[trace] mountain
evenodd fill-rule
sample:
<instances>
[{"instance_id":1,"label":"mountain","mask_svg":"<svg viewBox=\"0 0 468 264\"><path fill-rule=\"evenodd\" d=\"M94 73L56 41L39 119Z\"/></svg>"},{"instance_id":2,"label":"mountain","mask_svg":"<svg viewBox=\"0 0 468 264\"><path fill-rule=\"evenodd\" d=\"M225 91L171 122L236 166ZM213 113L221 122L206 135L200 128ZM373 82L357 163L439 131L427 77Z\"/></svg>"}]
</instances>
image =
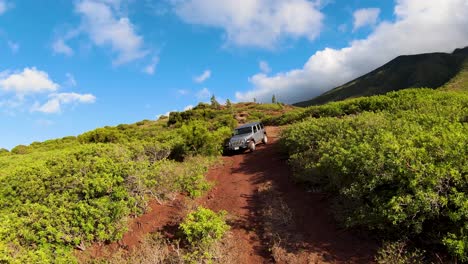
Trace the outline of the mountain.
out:
<instances>
[{"instance_id":1,"label":"mountain","mask_svg":"<svg viewBox=\"0 0 468 264\"><path fill-rule=\"evenodd\" d=\"M337 101L355 97L376 95L408 88L413 87L439 88L448 82L464 69L468 63L468 46L461 49L457 49L452 53L432 53L400 56L373 71L310 100L296 103L295 106L306 107L306 106L323 104L332 101Z\"/></svg>"}]
</instances>

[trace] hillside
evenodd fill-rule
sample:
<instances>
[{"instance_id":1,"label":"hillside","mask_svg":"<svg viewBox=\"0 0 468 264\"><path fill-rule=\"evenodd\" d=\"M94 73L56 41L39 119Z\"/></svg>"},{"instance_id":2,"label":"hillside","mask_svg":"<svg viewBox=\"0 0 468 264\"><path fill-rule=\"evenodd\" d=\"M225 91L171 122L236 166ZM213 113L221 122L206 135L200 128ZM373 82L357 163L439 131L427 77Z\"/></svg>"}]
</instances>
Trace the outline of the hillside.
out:
<instances>
[{"instance_id":1,"label":"hillside","mask_svg":"<svg viewBox=\"0 0 468 264\"><path fill-rule=\"evenodd\" d=\"M149 200L166 201L181 193L189 199L201 196L213 186L205 178L206 171L221 153L224 140L230 136L233 128L239 123L282 114L292 108L278 104L233 104L227 107L217 104L200 104L192 110L171 113L169 117L161 117L158 121L146 120L135 123L95 129L77 136L17 146L10 151L2 150L0 154L0 222L0 263L76 263L73 248L85 249L92 242L102 243L120 240L127 229L128 220L147 211Z\"/></svg>"},{"instance_id":2,"label":"hillside","mask_svg":"<svg viewBox=\"0 0 468 264\"><path fill-rule=\"evenodd\" d=\"M468 94L466 90L466 69L441 89L417 88L391 92L384 95L354 98L300 109L271 120L272 124L290 124L283 133L282 143L289 155L289 162L294 172L294 179L312 187L325 190L334 197L334 212L337 220L349 227L359 227L369 230L379 238L389 240L377 256L377 263L398 263L390 260L392 255L397 260L408 258L413 260L399 263L466 263L468 259L468 205L467 200L468 114ZM437 258L442 255L449 255L451 259L441 260Z\"/></svg>"},{"instance_id":3,"label":"hillside","mask_svg":"<svg viewBox=\"0 0 468 264\"><path fill-rule=\"evenodd\" d=\"M293 105L303 107L322 104L333 101L337 101L355 97L377 95L412 87L416 87L437 88L442 86L450 80L460 72L464 63L468 63L468 47L455 50L452 54L444 53L433 53L404 56L400 56L375 70L343 85L335 88L311 100L300 102Z\"/></svg>"}]
</instances>

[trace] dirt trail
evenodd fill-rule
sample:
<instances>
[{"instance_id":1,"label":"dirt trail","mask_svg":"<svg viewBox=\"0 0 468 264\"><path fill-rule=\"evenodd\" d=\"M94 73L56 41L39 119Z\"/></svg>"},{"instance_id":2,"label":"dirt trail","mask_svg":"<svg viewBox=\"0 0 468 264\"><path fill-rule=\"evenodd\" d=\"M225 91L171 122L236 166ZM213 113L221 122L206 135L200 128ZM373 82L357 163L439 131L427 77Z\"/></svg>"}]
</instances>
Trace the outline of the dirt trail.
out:
<instances>
[{"instance_id":1,"label":"dirt trail","mask_svg":"<svg viewBox=\"0 0 468 264\"><path fill-rule=\"evenodd\" d=\"M375 252L375 243L368 239L338 228L329 210L329 202L325 194L307 192L293 183L290 178L291 172L287 164L287 157L283 156L278 148L277 139L280 130L276 127L266 127L270 142L266 145L258 145L256 151L252 153L243 153L222 158L223 164L211 168L207 176L208 180L216 182L215 187L205 196L195 202L216 211L225 210L229 213L232 236L235 242L235 251L238 256L236 263L273 263L269 246L263 233L264 220L259 213L265 202L260 200L259 189L267 183L273 183L279 195L289 208L294 224L286 226L279 233L290 235L281 238L286 245L286 254L292 255L293 263L370 263ZM166 235L170 235L180 217L183 210L181 202L176 201L166 205L160 205L155 202L150 203L151 210L139 217L132 220L130 226L130 230L119 243L113 243L109 245L95 245L86 251L93 256L103 256L114 253L118 248L131 249L138 245L145 235L152 232L163 231Z\"/></svg>"},{"instance_id":2,"label":"dirt trail","mask_svg":"<svg viewBox=\"0 0 468 264\"><path fill-rule=\"evenodd\" d=\"M236 217L233 228L233 233L239 247L239 252L244 252L239 258L239 263L267 263L272 261L266 241L262 241L262 220L258 213L261 209L261 204L257 190L266 183L271 182L275 185L280 195L292 214L294 225L286 227L285 233L290 233L290 241L301 241L290 246L287 251L298 256L292 258L299 263L370 263L375 250L375 244L369 240L338 228L329 210L329 202L324 194L316 193L310 193L295 185L290 178L291 172L287 164L287 158L281 154L276 143L280 129L276 127L267 127L270 142L266 145L258 145L255 152L240 154L229 157L223 157L224 166L212 169L208 175L208 179L217 182L216 186L202 203L213 210L225 210Z\"/></svg>"}]
</instances>

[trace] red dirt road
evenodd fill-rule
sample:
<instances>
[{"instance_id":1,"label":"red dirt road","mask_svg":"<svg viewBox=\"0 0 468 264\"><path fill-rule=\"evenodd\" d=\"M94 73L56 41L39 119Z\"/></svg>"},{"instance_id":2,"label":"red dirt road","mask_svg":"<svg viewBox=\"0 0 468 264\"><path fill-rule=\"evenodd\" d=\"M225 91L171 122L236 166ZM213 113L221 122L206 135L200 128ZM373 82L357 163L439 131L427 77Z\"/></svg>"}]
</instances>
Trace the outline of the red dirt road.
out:
<instances>
[{"instance_id":1,"label":"red dirt road","mask_svg":"<svg viewBox=\"0 0 468 264\"><path fill-rule=\"evenodd\" d=\"M268 182L273 184L277 193L286 204L292 214L293 224L285 226L280 233L289 235L280 239L286 246L285 251L290 257L283 263L372 263L376 248L376 243L363 237L339 228L331 215L329 208L329 201L324 193L310 193L295 185L290 178L292 174L287 164L287 158L279 150L277 140L279 129L275 127L266 127L270 142L266 145L258 145L256 151L252 153L242 153L222 158L224 163L211 168L207 176L208 180L216 182L215 186L206 196L196 200L195 202L216 211L224 210L228 212L232 236L235 242L236 263L270 263L274 261L271 255L269 241L265 241L263 222L260 212L266 203L260 199L258 190ZM146 234L174 228L183 211L183 207L180 202L176 201L166 205L160 205L153 201L150 205L151 210L138 218L132 219L129 231L119 243L113 243L109 245L94 245L83 253L94 257L101 256L107 256L119 248L132 249L141 242Z\"/></svg>"},{"instance_id":2,"label":"red dirt road","mask_svg":"<svg viewBox=\"0 0 468 264\"><path fill-rule=\"evenodd\" d=\"M296 263L371 263L376 248L374 243L338 228L329 210L329 202L324 194L307 192L293 183L290 178L291 174L286 158L280 152L276 143L279 131L277 127L266 127L270 142L266 145L258 145L255 152L239 154L229 157L223 157L224 165L211 169L208 175L208 180L216 182L216 186L201 203L214 211L225 210L235 217L232 230L239 248L238 252L244 252L239 258L239 263L267 263L272 262L266 240L262 242L262 220L258 213L261 208L257 190L267 182L272 182L291 211L294 222L286 231L294 241L302 241L291 248L288 248L288 252L297 255L307 255L307 259L295 258Z\"/></svg>"}]
</instances>

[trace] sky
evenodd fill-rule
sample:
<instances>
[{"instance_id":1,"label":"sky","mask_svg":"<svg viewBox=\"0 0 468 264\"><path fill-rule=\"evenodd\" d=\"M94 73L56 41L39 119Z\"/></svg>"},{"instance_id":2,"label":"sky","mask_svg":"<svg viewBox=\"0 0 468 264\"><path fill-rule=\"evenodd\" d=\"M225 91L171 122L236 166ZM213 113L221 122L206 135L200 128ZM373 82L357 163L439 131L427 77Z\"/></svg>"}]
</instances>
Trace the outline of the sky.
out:
<instances>
[{"instance_id":1,"label":"sky","mask_svg":"<svg viewBox=\"0 0 468 264\"><path fill-rule=\"evenodd\" d=\"M292 103L309 99L379 67L397 56L431 52L449 52L468 45L468 0L218 0L0 0L0 148L10 149L17 145L78 134L100 127L136 122L145 119L155 119L171 111L183 111L201 102L207 102L213 94L221 103L228 99L234 102L247 101L270 102L273 94L281 102Z\"/></svg>"}]
</instances>

